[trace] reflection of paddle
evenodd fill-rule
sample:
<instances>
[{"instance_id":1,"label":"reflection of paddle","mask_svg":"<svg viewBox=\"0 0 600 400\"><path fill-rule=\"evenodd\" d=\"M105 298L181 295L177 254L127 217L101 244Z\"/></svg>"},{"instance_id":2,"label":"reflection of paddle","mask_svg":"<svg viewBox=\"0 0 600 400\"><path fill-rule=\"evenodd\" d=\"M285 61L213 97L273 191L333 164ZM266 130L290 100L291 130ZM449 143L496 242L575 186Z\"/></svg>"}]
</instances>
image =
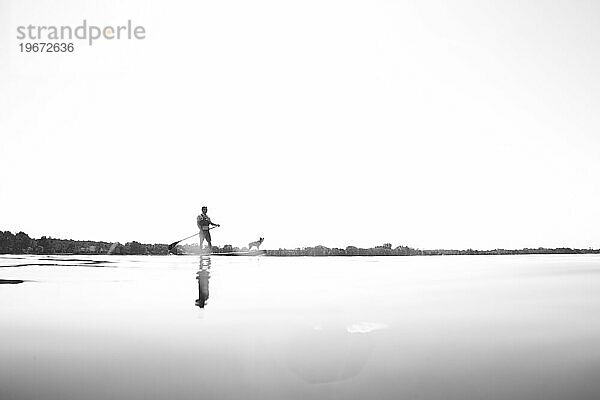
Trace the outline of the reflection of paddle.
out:
<instances>
[{"instance_id":1,"label":"reflection of paddle","mask_svg":"<svg viewBox=\"0 0 600 400\"><path fill-rule=\"evenodd\" d=\"M181 242L188 239L193 237L199 234L199 232L185 238L175 242L171 243L168 247L169 252L172 251L173 248ZM210 230L216 227L217 226L213 226L208 229Z\"/></svg>"}]
</instances>

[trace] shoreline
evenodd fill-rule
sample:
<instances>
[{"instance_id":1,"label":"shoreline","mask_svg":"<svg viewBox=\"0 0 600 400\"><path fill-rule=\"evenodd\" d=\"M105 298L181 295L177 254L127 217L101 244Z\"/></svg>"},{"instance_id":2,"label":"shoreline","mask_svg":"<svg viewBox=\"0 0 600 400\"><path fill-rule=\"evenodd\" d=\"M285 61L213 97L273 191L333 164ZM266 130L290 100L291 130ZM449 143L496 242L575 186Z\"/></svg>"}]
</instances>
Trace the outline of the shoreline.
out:
<instances>
[{"instance_id":1,"label":"shoreline","mask_svg":"<svg viewBox=\"0 0 600 400\"><path fill-rule=\"evenodd\" d=\"M271 250L266 250L267 254L262 254L259 256L268 257L279 257L283 258L300 257L313 257L317 258L338 257L426 257L449 256L503 256L526 255L596 255L600 254L600 250L596 250L581 252L525 252L503 253L497 253L481 251L480 253L450 253L428 254L398 255L400 254L356 254L348 255L332 254L326 255L304 254L271 254ZM176 254L134 254L80 253L0 253L0 259L4 256L40 256L212 256L219 256L228 255L223 253L211 254L190 253Z\"/></svg>"}]
</instances>

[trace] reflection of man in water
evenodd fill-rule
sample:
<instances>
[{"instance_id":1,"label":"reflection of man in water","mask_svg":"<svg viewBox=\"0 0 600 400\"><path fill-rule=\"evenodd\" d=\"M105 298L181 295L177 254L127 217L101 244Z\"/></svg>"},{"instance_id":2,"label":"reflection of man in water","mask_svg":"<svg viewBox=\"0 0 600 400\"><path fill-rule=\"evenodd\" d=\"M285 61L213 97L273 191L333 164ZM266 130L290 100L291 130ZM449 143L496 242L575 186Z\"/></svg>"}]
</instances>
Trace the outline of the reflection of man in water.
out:
<instances>
[{"instance_id":1,"label":"reflection of man in water","mask_svg":"<svg viewBox=\"0 0 600 400\"><path fill-rule=\"evenodd\" d=\"M211 236L210 233L211 226L217 227L221 225L214 223L210 220L207 214L207 207L203 205L202 209L202 213L197 217L197 224L200 231L199 235L200 241L200 251L202 251L202 246L205 239L208 245L208 252L209 254L212 250Z\"/></svg>"},{"instance_id":2,"label":"reflection of man in water","mask_svg":"<svg viewBox=\"0 0 600 400\"><path fill-rule=\"evenodd\" d=\"M209 289L210 269L211 261L210 256L200 256L200 267L197 273L198 287L199 297L196 301L195 304L201 308L204 308L207 301L209 297Z\"/></svg>"}]
</instances>

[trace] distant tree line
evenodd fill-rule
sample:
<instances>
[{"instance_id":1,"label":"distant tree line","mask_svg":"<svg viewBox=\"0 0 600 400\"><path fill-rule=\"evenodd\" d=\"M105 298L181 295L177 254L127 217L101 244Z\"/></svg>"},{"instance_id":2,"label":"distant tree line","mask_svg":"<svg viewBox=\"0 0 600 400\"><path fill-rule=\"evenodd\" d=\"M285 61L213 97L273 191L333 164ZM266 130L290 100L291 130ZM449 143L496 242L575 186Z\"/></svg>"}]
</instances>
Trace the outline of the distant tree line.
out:
<instances>
[{"instance_id":1,"label":"distant tree line","mask_svg":"<svg viewBox=\"0 0 600 400\"><path fill-rule=\"evenodd\" d=\"M445 249L429 250L422 250L422 255L515 255L538 254L600 254L600 249L587 249L567 248L563 247L559 248L547 248L539 247L537 248L509 249L479 250L470 249L464 250L449 250Z\"/></svg>"},{"instance_id":2,"label":"distant tree line","mask_svg":"<svg viewBox=\"0 0 600 400\"><path fill-rule=\"evenodd\" d=\"M313 247L309 247L292 249L267 250L267 255L274 256L408 256L421 255L422 251L405 246L397 246L394 249L390 243L386 243L382 245L370 248L360 248L353 246L348 246L345 248L329 248L321 245Z\"/></svg>"},{"instance_id":3,"label":"distant tree line","mask_svg":"<svg viewBox=\"0 0 600 400\"><path fill-rule=\"evenodd\" d=\"M108 254L131 255L162 255L167 254L168 246L164 244L143 244L135 241L122 244L118 242L113 243L98 241L81 241L75 240L59 239L43 236L38 239L30 238L26 233L22 232L14 234L8 231L0 232L0 254Z\"/></svg>"},{"instance_id":4,"label":"distant tree line","mask_svg":"<svg viewBox=\"0 0 600 400\"><path fill-rule=\"evenodd\" d=\"M8 231L0 232L0 254L106 254L129 255L168 255L168 244L144 244L134 241L123 244L118 242L86 241L59 239L43 236L38 239L31 238L24 232L13 234ZM330 248L323 246L308 247L292 249L267 250L267 256L425 256L448 255L506 255L529 254L600 254L600 249L546 248L529 248L510 250L505 249L483 250L468 249L464 250L439 249L431 250L424 250L403 246L392 247L389 242L379 246L368 248L362 248L351 246L344 248ZM199 254L199 243L177 245L173 251L176 254ZM227 244L222 247L212 246L213 253L224 253L242 251L247 251L246 247L240 248Z\"/></svg>"},{"instance_id":5,"label":"distant tree line","mask_svg":"<svg viewBox=\"0 0 600 400\"><path fill-rule=\"evenodd\" d=\"M443 249L427 250L416 249L405 246L398 246L393 249L391 243L387 243L380 246L369 248L359 248L352 246L348 246L344 249L340 248L330 248L323 246L307 247L303 248L289 249L267 250L267 255L272 256L427 256L450 255L508 255L531 254L600 254L600 249L583 249L561 248L529 248L509 250L505 249L483 250L476 250L472 249L462 250Z\"/></svg>"}]
</instances>

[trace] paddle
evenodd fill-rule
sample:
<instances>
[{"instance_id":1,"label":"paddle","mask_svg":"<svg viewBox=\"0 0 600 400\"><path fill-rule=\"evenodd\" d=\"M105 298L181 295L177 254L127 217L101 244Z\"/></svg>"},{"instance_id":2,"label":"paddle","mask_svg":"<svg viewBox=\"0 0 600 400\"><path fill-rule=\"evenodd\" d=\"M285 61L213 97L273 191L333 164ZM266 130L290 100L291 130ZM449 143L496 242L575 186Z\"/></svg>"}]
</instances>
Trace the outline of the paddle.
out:
<instances>
[{"instance_id":1,"label":"paddle","mask_svg":"<svg viewBox=\"0 0 600 400\"><path fill-rule=\"evenodd\" d=\"M199 234L199 232L185 238L178 241L174 242L169 245L168 246L168 251L171 252L174 247L181 242L188 239L193 237ZM208 229L210 230L216 227L217 226L213 226Z\"/></svg>"}]
</instances>

